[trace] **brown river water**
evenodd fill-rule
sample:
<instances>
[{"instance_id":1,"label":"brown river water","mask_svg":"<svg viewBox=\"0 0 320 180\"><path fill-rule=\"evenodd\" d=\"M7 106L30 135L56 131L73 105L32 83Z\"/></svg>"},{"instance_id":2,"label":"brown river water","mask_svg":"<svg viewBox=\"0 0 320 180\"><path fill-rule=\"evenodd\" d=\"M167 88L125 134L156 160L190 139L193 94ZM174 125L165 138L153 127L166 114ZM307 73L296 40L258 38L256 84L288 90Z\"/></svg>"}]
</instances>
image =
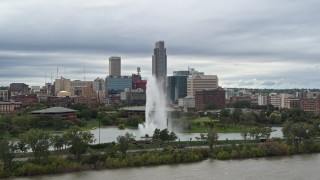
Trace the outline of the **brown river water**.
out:
<instances>
[{"instance_id":1,"label":"brown river water","mask_svg":"<svg viewBox=\"0 0 320 180\"><path fill-rule=\"evenodd\" d=\"M320 154L313 154L309 155L299 155L282 157L262 158L257 159L235 160L220 161L218 160L208 160L196 163L172 165L166 165L147 167L126 168L111 170L89 171L70 173L64 174L39 176L24 178L17 178L15 179L27 180L31 179L46 180L74 180L72 179L81 180L97 180L101 179L112 180L190 180L258 180L269 180L273 179L278 180L320 180Z\"/></svg>"}]
</instances>

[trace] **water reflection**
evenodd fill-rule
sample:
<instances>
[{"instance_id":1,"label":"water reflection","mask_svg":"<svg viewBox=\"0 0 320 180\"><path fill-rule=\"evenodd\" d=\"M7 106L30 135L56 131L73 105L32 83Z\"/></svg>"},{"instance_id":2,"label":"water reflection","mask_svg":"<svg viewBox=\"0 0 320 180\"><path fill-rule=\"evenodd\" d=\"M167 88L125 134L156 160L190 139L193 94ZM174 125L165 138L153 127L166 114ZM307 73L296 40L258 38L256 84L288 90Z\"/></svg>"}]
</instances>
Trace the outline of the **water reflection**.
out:
<instances>
[{"instance_id":1,"label":"water reflection","mask_svg":"<svg viewBox=\"0 0 320 180\"><path fill-rule=\"evenodd\" d=\"M127 132L131 133L135 136L137 140L141 139L141 136L138 130L139 129L130 129L120 130L117 128L101 128L100 131L100 139L101 143L116 141L116 140L119 135L123 135ZM219 140L227 140L225 139L232 140L236 140L243 139L240 133L218 133L219 137ZM196 140L196 137L200 137L200 133L176 133L178 137L181 141L192 140ZM273 127L273 132L271 133L271 137L281 137L283 136L282 132L281 127ZM96 139L96 143L100 142L99 141L99 129L90 130L92 134L93 133Z\"/></svg>"}]
</instances>

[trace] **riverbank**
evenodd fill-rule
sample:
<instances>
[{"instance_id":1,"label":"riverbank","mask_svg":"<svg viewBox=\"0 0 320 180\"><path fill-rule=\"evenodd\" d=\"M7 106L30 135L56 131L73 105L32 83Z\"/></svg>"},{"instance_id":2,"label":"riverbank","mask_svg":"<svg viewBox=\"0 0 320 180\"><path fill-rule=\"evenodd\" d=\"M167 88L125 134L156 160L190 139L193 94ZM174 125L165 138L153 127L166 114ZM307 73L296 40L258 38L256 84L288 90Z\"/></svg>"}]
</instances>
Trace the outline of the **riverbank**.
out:
<instances>
[{"instance_id":1,"label":"riverbank","mask_svg":"<svg viewBox=\"0 0 320 180\"><path fill-rule=\"evenodd\" d=\"M29 160L25 162L15 162L15 164L11 170L4 170L4 166L0 166L0 176L1 178L13 176L28 176L48 174L53 174L77 171L89 170L122 168L127 167L154 166L154 165L173 164L195 162L201 161L207 159L217 159L221 160L254 158L274 156L284 156L296 154L311 153L320 152L320 142L302 141L295 145L290 145L277 140L271 141L271 140L260 144L249 144L245 143L241 144L230 144L217 147L211 150L208 148L175 148L172 146L168 146L160 151L144 151L132 153L118 153L115 151L105 150L106 153L98 153L92 152L90 155L84 156L80 162L75 161L72 157L63 158L59 157L49 157L38 163L33 160Z\"/></svg>"}]
</instances>

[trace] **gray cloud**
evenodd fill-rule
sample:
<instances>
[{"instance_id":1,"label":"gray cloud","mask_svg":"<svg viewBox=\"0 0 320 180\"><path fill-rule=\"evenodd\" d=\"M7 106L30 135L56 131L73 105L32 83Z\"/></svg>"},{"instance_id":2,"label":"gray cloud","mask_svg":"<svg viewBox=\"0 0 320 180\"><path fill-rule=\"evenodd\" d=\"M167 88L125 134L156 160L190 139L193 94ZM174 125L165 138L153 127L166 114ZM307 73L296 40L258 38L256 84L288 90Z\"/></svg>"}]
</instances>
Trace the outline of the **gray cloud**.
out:
<instances>
[{"instance_id":1,"label":"gray cloud","mask_svg":"<svg viewBox=\"0 0 320 180\"><path fill-rule=\"evenodd\" d=\"M123 73L128 74L135 72L136 67L140 66L145 74L151 74L151 57L155 40L165 40L168 54L168 75L174 70L187 69L188 65L208 74L218 74L220 82L223 86L273 87L274 88L311 86L320 88L318 72L320 52L320 40L318 19L320 2L316 0L302 1L285 0L281 1L269 0L244 0L240 2L236 0L222 1L217 0L189 1L175 0L171 1L135 0L108 1L94 0L89 2L84 0L63 0L59 1L47 0L6 0L0 2L0 60L1 64L0 75L0 86L15 81L24 81L34 84L44 82L43 74L50 74L59 66L60 73L75 79L82 79L83 67L86 67L86 78L104 77L107 73L107 57L114 55L122 56Z\"/></svg>"}]
</instances>

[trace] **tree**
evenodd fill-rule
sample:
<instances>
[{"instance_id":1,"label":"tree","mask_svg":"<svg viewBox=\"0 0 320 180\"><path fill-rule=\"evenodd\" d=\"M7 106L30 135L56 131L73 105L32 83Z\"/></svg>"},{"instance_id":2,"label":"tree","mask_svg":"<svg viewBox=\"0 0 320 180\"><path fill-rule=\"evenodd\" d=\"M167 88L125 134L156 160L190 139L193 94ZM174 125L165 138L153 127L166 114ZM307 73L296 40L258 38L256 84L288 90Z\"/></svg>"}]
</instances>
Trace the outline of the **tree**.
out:
<instances>
[{"instance_id":1,"label":"tree","mask_svg":"<svg viewBox=\"0 0 320 180\"><path fill-rule=\"evenodd\" d=\"M2 139L5 134L6 134L8 126L8 124L4 122L0 122L0 139Z\"/></svg>"},{"instance_id":2,"label":"tree","mask_svg":"<svg viewBox=\"0 0 320 180\"><path fill-rule=\"evenodd\" d=\"M279 117L280 116L273 112L269 115L268 120L271 124L280 124L281 122L281 118Z\"/></svg>"},{"instance_id":3,"label":"tree","mask_svg":"<svg viewBox=\"0 0 320 180\"><path fill-rule=\"evenodd\" d=\"M20 152L27 152L28 148L26 143L24 141L20 141L17 143L17 147Z\"/></svg>"},{"instance_id":4,"label":"tree","mask_svg":"<svg viewBox=\"0 0 320 180\"><path fill-rule=\"evenodd\" d=\"M51 144L50 141L50 135L46 132L39 129L32 129L27 132L23 134L21 139L27 143L28 147L30 147L36 160L36 161L40 162L40 161L42 157L46 157L49 153L49 150L48 150Z\"/></svg>"},{"instance_id":5,"label":"tree","mask_svg":"<svg viewBox=\"0 0 320 180\"><path fill-rule=\"evenodd\" d=\"M160 135L159 138L163 141L167 141L169 138L169 132L167 128L164 129L160 131Z\"/></svg>"},{"instance_id":6,"label":"tree","mask_svg":"<svg viewBox=\"0 0 320 180\"><path fill-rule=\"evenodd\" d=\"M0 140L0 158L4 163L4 168L8 170L12 170L13 160L15 156L15 153L17 149L17 147L14 142L10 142L6 140L2 140L1 142Z\"/></svg>"},{"instance_id":7,"label":"tree","mask_svg":"<svg viewBox=\"0 0 320 180\"><path fill-rule=\"evenodd\" d=\"M210 150L212 150L214 145L217 141L218 139L218 135L216 131L212 128L211 128L208 133L207 135L207 139Z\"/></svg>"},{"instance_id":8,"label":"tree","mask_svg":"<svg viewBox=\"0 0 320 180\"><path fill-rule=\"evenodd\" d=\"M312 139L316 134L316 132L313 125L308 123L296 122L298 123L290 122L286 122L282 130L284 138L289 142L287 143L292 143L296 145L303 140L308 139Z\"/></svg>"},{"instance_id":9,"label":"tree","mask_svg":"<svg viewBox=\"0 0 320 180\"><path fill-rule=\"evenodd\" d=\"M178 138L176 134L172 131L169 135L169 139L167 140L173 141L177 139Z\"/></svg>"},{"instance_id":10,"label":"tree","mask_svg":"<svg viewBox=\"0 0 320 180\"><path fill-rule=\"evenodd\" d=\"M63 149L64 143L64 137L60 135L54 135L51 139L52 144L55 149L55 150L59 151Z\"/></svg>"},{"instance_id":11,"label":"tree","mask_svg":"<svg viewBox=\"0 0 320 180\"><path fill-rule=\"evenodd\" d=\"M66 136L69 142L69 145L71 145L70 152L75 155L76 159L79 161L81 160L81 156L85 153L90 143L92 143L95 141L94 136L92 133L83 131L77 126L73 126L69 128L66 134Z\"/></svg>"},{"instance_id":12,"label":"tree","mask_svg":"<svg viewBox=\"0 0 320 180\"><path fill-rule=\"evenodd\" d=\"M160 129L156 128L154 131L152 138L153 139L160 139Z\"/></svg>"},{"instance_id":13,"label":"tree","mask_svg":"<svg viewBox=\"0 0 320 180\"><path fill-rule=\"evenodd\" d=\"M129 145L130 143L134 138L133 134L127 132L124 136L118 136L117 139L119 151L123 153L127 153L125 152L129 149Z\"/></svg>"}]
</instances>

